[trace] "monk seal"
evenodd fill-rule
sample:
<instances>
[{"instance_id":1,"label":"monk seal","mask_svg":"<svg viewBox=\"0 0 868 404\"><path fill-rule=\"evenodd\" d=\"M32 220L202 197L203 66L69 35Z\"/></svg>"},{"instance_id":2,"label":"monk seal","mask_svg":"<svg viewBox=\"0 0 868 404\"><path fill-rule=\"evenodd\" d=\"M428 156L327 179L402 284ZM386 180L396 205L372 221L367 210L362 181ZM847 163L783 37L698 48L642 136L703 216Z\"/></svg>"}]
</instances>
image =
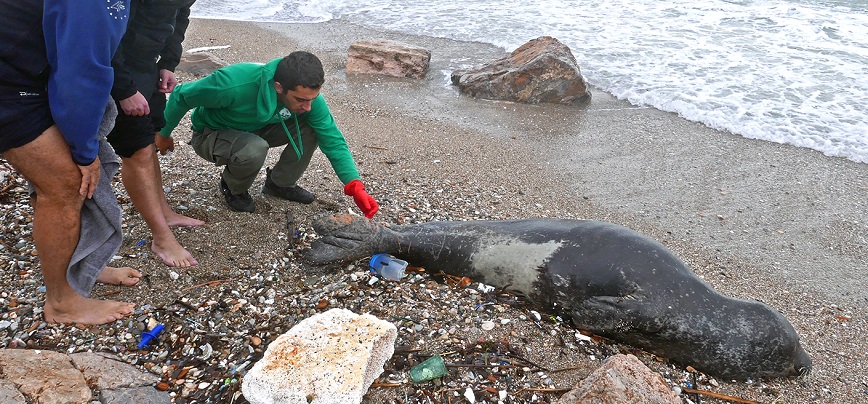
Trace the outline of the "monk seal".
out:
<instances>
[{"instance_id":1,"label":"monk seal","mask_svg":"<svg viewBox=\"0 0 868 404\"><path fill-rule=\"evenodd\" d=\"M502 221L435 222L386 227L359 216L337 215L316 220L313 227L320 237L303 254L306 261L316 265L355 260L377 253L389 253L414 265L517 291L542 310L567 316L576 327L628 344L717 377L743 380L762 377L782 377L807 374L811 368L811 359L801 346L797 333L781 313L760 302L735 299L721 295L699 278L672 252L659 242L623 226L592 220L534 219Z\"/></svg>"}]
</instances>

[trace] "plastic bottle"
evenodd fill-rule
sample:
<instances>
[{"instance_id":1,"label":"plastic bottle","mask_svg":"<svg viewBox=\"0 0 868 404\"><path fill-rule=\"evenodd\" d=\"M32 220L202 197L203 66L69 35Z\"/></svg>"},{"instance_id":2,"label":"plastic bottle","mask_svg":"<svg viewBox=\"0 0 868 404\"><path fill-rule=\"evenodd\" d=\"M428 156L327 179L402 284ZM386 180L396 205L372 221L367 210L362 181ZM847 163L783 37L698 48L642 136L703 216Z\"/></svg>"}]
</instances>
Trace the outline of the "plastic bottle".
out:
<instances>
[{"instance_id":1,"label":"plastic bottle","mask_svg":"<svg viewBox=\"0 0 868 404\"><path fill-rule=\"evenodd\" d=\"M446 366L441 356L435 355L410 369L410 376L414 383L419 383L443 377L446 373Z\"/></svg>"},{"instance_id":2,"label":"plastic bottle","mask_svg":"<svg viewBox=\"0 0 868 404\"><path fill-rule=\"evenodd\" d=\"M392 280L400 280L406 276L405 270L408 265L406 261L395 258L395 257L385 253L382 253L373 255L370 261L370 268L371 272L381 277Z\"/></svg>"}]
</instances>

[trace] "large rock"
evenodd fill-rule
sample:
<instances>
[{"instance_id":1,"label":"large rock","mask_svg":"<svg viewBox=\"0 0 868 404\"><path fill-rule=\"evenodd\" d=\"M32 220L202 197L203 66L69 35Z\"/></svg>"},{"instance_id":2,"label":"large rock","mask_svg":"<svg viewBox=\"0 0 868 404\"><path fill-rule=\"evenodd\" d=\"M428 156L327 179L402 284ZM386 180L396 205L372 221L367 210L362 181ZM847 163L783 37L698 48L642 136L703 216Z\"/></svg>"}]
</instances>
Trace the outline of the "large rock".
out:
<instances>
[{"instance_id":1,"label":"large rock","mask_svg":"<svg viewBox=\"0 0 868 404\"><path fill-rule=\"evenodd\" d=\"M24 349L0 349L0 403L79 403L83 404L90 403L92 399L92 389L97 390L99 399L103 404L116 403L172 403L168 393L156 390L152 385L159 379L155 376L141 371L135 367L122 361L114 355L98 353L78 353L70 355L53 351Z\"/></svg>"},{"instance_id":2,"label":"large rock","mask_svg":"<svg viewBox=\"0 0 868 404\"><path fill-rule=\"evenodd\" d=\"M479 98L527 103L551 103L570 104L588 102L591 96L577 63L569 48L556 39L547 36L532 40L513 51L508 57L493 62L475 70L454 70L451 76L452 83L457 85L462 93Z\"/></svg>"},{"instance_id":3,"label":"large rock","mask_svg":"<svg viewBox=\"0 0 868 404\"><path fill-rule=\"evenodd\" d=\"M0 380L0 403L7 404L27 404L25 397L19 392L14 384L10 382L4 380Z\"/></svg>"},{"instance_id":4,"label":"large rock","mask_svg":"<svg viewBox=\"0 0 868 404\"><path fill-rule=\"evenodd\" d=\"M81 372L75 368L67 355L52 351L1 349L0 354L0 373L6 381L10 382L16 386L18 390L32 402L41 404L62 403L88 403L92 397L91 390Z\"/></svg>"},{"instance_id":5,"label":"large rock","mask_svg":"<svg viewBox=\"0 0 868 404\"><path fill-rule=\"evenodd\" d=\"M199 77L206 76L213 72L213 71L228 65L228 63L216 56L207 52L195 53L185 53L182 56L179 64L176 69Z\"/></svg>"},{"instance_id":6,"label":"large rock","mask_svg":"<svg viewBox=\"0 0 868 404\"><path fill-rule=\"evenodd\" d=\"M160 380L156 375L143 372L122 361L118 360L116 356L98 353L83 352L70 355L75 367L81 371L86 379L99 390L117 389L131 387L152 386ZM153 391L153 387L148 387Z\"/></svg>"},{"instance_id":7,"label":"large rock","mask_svg":"<svg viewBox=\"0 0 868 404\"><path fill-rule=\"evenodd\" d=\"M136 387L116 389L107 389L100 392L99 396L101 404L128 404L132 403L163 404L172 404L172 399L164 392L159 391L152 387Z\"/></svg>"},{"instance_id":8,"label":"large rock","mask_svg":"<svg viewBox=\"0 0 868 404\"><path fill-rule=\"evenodd\" d=\"M576 403L591 404L630 404L634 403L681 404L682 400L671 390L660 375L650 370L633 355L627 355L619 354L608 359L577 386L558 400L556 404L572 404Z\"/></svg>"},{"instance_id":9,"label":"large rock","mask_svg":"<svg viewBox=\"0 0 868 404\"><path fill-rule=\"evenodd\" d=\"M344 309L334 309L305 319L270 344L263 356L243 378L242 389L245 398L252 404L270 403L301 404L342 404L359 403L373 381L383 370L383 366L393 353L398 330L393 324L370 315L358 315Z\"/></svg>"},{"instance_id":10,"label":"large rock","mask_svg":"<svg viewBox=\"0 0 868 404\"><path fill-rule=\"evenodd\" d=\"M353 43L349 48L346 69L346 73L368 73L379 74L396 77L415 78L424 78L428 69L431 55L430 50L390 40L376 40L374 41L361 41Z\"/></svg>"}]
</instances>

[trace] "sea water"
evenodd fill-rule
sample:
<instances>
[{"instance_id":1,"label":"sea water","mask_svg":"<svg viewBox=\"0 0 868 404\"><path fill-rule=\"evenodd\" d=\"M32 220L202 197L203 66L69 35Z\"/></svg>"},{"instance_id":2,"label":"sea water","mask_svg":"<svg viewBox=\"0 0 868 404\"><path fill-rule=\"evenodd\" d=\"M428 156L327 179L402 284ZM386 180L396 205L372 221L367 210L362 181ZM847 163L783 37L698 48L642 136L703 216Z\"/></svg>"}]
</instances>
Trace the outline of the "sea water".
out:
<instances>
[{"instance_id":1,"label":"sea water","mask_svg":"<svg viewBox=\"0 0 868 404\"><path fill-rule=\"evenodd\" d=\"M636 105L648 106L675 113L690 120L746 137L813 149L826 154L868 164L868 0L527 0L520 2L501 0L357 0L350 2L335 0L253 0L242 2L226 0L198 0L193 9L193 17L295 23L320 22L339 18L368 28L495 44L510 52L534 37L551 36L569 46L590 84Z\"/></svg>"}]
</instances>

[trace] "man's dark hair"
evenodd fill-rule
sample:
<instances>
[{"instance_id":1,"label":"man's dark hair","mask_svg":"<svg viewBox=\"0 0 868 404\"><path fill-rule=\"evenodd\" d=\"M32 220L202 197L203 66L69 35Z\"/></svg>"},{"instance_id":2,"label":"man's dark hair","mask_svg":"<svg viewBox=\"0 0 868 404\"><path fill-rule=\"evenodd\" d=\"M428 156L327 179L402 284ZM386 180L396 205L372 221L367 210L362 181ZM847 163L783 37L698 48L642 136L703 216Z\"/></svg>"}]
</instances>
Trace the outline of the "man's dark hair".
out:
<instances>
[{"instance_id":1,"label":"man's dark hair","mask_svg":"<svg viewBox=\"0 0 868 404\"><path fill-rule=\"evenodd\" d=\"M321 61L314 55L305 51L295 51L285 57L279 62L274 75L274 81L280 83L284 91L294 90L298 85L315 90L320 88L324 82L324 71Z\"/></svg>"}]
</instances>

